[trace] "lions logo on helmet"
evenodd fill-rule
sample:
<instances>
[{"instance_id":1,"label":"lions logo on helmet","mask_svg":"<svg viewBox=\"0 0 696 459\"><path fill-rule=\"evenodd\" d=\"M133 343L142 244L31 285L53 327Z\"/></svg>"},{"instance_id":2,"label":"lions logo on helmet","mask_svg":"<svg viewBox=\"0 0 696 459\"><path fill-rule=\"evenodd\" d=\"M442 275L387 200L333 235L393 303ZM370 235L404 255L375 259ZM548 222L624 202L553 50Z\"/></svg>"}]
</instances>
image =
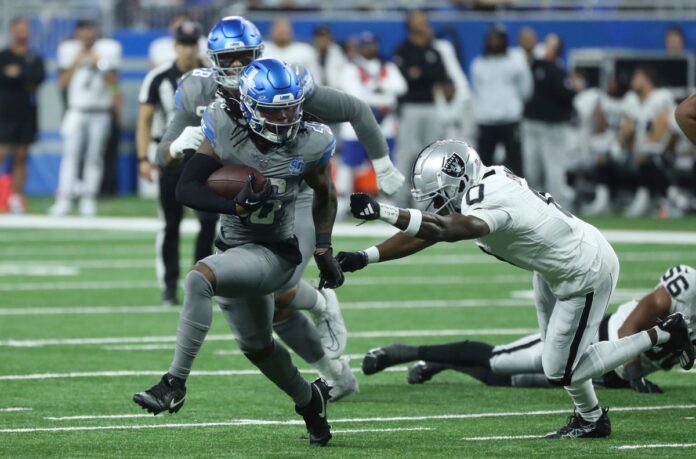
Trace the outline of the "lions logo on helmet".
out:
<instances>
[{"instance_id":1,"label":"lions logo on helmet","mask_svg":"<svg viewBox=\"0 0 696 459\"><path fill-rule=\"evenodd\" d=\"M444 211L451 212L459 211L463 197L467 190L480 181L483 175L484 167L477 152L465 142L449 139L434 142L423 149L417 158L414 167L412 179L412 196L416 202L430 202L436 212Z\"/></svg>"},{"instance_id":2,"label":"lions logo on helmet","mask_svg":"<svg viewBox=\"0 0 696 459\"><path fill-rule=\"evenodd\" d=\"M240 107L244 118L247 122L250 129L256 134L274 143L280 144L291 141L296 137L302 119L304 98L303 88L296 73L286 64L276 59L265 58L255 61L246 67L241 76L240 85Z\"/></svg>"}]
</instances>

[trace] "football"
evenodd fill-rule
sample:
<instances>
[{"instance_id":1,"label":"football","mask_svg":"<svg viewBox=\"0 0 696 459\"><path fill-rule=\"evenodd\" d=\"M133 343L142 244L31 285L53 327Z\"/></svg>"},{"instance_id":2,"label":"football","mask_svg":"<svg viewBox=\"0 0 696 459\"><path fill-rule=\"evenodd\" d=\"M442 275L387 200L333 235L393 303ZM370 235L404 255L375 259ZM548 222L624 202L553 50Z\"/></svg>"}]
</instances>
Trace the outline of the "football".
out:
<instances>
[{"instance_id":1,"label":"football","mask_svg":"<svg viewBox=\"0 0 696 459\"><path fill-rule=\"evenodd\" d=\"M213 189L215 193L226 198L233 199L243 188L249 176L253 174L255 178L254 192L260 192L266 180L265 176L257 170L251 167L240 165L226 165L212 173L207 180L207 186Z\"/></svg>"}]
</instances>

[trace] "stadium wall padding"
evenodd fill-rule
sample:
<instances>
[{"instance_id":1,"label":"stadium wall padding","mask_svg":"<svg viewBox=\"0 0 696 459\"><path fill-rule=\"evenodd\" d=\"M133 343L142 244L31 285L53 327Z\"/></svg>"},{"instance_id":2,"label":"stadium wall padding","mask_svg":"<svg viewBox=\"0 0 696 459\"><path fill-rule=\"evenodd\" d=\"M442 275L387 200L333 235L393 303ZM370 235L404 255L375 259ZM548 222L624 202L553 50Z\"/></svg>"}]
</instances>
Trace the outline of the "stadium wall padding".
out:
<instances>
[{"instance_id":1,"label":"stadium wall padding","mask_svg":"<svg viewBox=\"0 0 696 459\"><path fill-rule=\"evenodd\" d=\"M483 49L485 31L494 23L502 23L508 28L511 46L517 44L516 36L521 27L530 26L536 30L540 40L548 33L557 33L564 39L566 49L601 47L654 51L663 49L663 38L665 30L671 26L679 26L684 30L688 50L696 51L696 21L661 20L651 19L604 20L600 19L578 20L508 20L500 21L468 20L432 21L437 35L450 39L455 43L467 74L472 59ZM166 30L143 31L121 30L114 35L123 44L124 56L124 70L122 74L124 99L124 110L123 114L124 134L121 144L118 165L119 193L131 193L135 191L137 177L133 135L137 110L137 93L141 82L149 68L146 60L149 43L154 39L166 34ZM32 148L27 193L33 195L50 195L54 193L57 178L61 144L58 132L62 110L58 97L54 69L39 94L41 138ZM377 35L380 39L384 56L390 56L405 37L405 27L401 17L395 16L392 20L361 18L339 20L320 17L306 17L292 18L297 39L307 41L311 39L313 29L318 25L330 25L338 42L353 34L368 30ZM256 20L251 16L266 37L270 28L270 19ZM51 64L50 68L54 68L55 49L44 53Z\"/></svg>"}]
</instances>

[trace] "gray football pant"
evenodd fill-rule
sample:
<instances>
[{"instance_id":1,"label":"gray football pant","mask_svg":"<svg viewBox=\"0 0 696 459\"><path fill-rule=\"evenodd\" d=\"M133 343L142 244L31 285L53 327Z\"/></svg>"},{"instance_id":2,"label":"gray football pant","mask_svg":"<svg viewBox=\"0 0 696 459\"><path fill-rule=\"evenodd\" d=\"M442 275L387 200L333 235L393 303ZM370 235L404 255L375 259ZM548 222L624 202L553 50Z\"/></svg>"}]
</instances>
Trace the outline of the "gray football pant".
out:
<instances>
[{"instance_id":1,"label":"gray football pant","mask_svg":"<svg viewBox=\"0 0 696 459\"><path fill-rule=\"evenodd\" d=\"M400 109L399 128L396 139L396 163L398 170L405 176L407 184L411 183L414 164L417 156L424 147L437 140L441 139L444 134L445 129L436 105L430 104L407 103ZM409 185L405 185L400 188L395 197L399 207L411 207L412 198Z\"/></svg>"},{"instance_id":2,"label":"gray football pant","mask_svg":"<svg viewBox=\"0 0 696 459\"><path fill-rule=\"evenodd\" d=\"M261 371L266 376L293 399L298 406L306 405L311 398L311 389L292 362L286 349L274 343L272 335L272 324L274 307L273 293L291 277L295 265L259 244L245 244L208 257L201 261L215 273L216 285L214 290L203 274L194 270L188 273L185 280L184 306L179 319L174 359L169 371L172 375L184 379L188 377L194 360L203 343L212 322L212 301L213 295L219 304L240 348Z\"/></svg>"},{"instance_id":3,"label":"gray football pant","mask_svg":"<svg viewBox=\"0 0 696 459\"><path fill-rule=\"evenodd\" d=\"M565 123L548 123L528 120L524 120L522 124L523 156L523 174L530 187L540 191L550 193L559 204L566 206L572 203L572 191L567 184L566 174L569 162L570 134L569 126Z\"/></svg>"}]
</instances>

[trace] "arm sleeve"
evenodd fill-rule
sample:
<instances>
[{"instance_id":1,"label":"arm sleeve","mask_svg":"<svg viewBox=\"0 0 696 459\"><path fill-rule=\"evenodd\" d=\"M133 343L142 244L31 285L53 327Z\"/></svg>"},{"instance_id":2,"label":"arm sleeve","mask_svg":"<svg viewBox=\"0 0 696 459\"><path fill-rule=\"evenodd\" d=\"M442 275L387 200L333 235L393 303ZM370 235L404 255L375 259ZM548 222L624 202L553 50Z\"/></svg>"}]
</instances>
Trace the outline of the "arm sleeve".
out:
<instances>
[{"instance_id":1,"label":"arm sleeve","mask_svg":"<svg viewBox=\"0 0 696 459\"><path fill-rule=\"evenodd\" d=\"M225 198L217 194L210 188L206 186L206 181L211 174L223 166L215 159L205 154L197 153L190 158L185 164L180 178L176 188L176 200L181 204L200 211L221 213L228 214L235 214L236 206L234 201Z\"/></svg>"},{"instance_id":2,"label":"arm sleeve","mask_svg":"<svg viewBox=\"0 0 696 459\"><path fill-rule=\"evenodd\" d=\"M182 132L187 126L197 126L200 124L200 120L194 115L183 110L175 110L174 116L170 122L157 148L156 162L158 166L163 167L167 166L166 157L166 152L170 145Z\"/></svg>"},{"instance_id":3,"label":"arm sleeve","mask_svg":"<svg viewBox=\"0 0 696 459\"><path fill-rule=\"evenodd\" d=\"M349 122L354 129L359 140L365 148L371 160L388 157L389 151L387 143L375 118L368 104L363 101L338 90L322 86L318 86L305 105L307 111L317 116L325 123L332 123Z\"/></svg>"}]
</instances>

